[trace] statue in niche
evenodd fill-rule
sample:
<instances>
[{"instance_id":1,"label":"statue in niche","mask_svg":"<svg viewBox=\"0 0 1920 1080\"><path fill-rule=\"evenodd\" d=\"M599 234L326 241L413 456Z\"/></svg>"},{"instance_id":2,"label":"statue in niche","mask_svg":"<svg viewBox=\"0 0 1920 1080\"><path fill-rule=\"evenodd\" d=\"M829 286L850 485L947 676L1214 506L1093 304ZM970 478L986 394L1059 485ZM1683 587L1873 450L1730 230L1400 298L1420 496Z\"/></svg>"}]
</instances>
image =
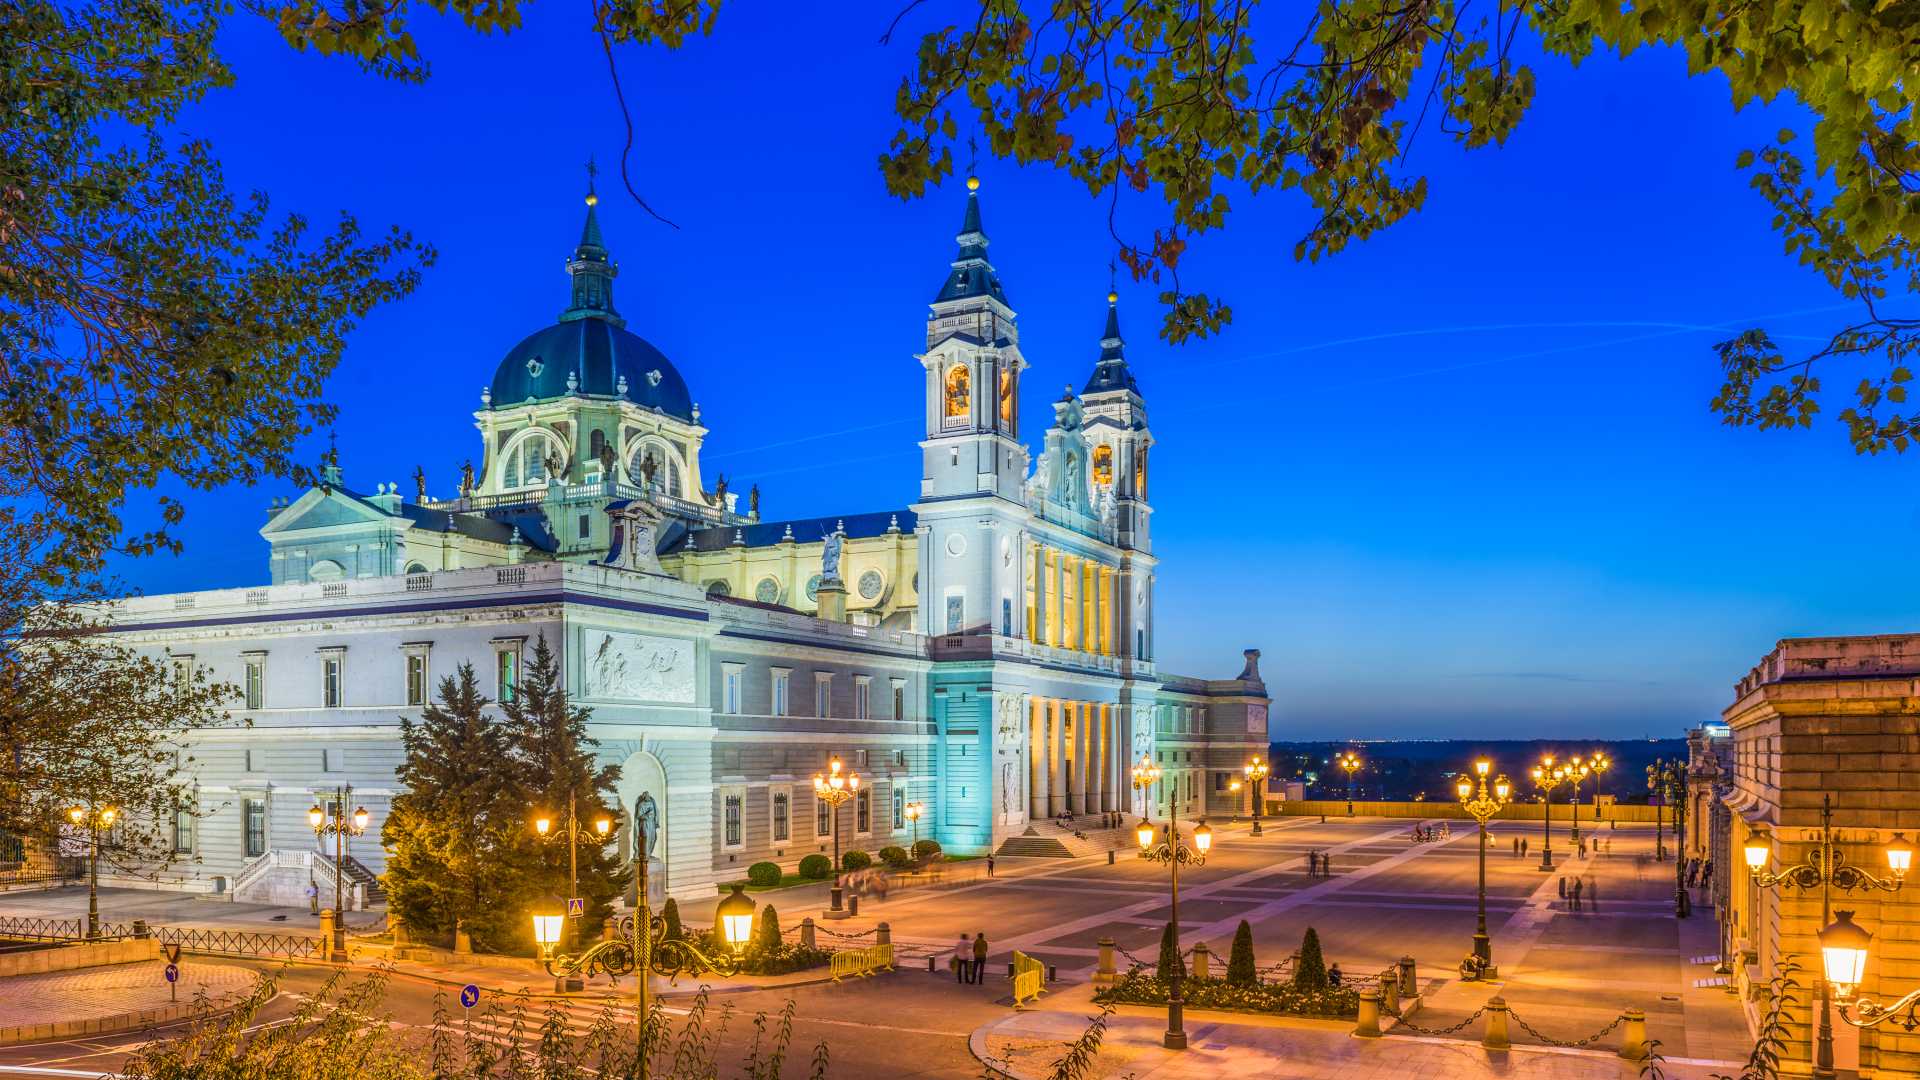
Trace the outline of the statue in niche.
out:
<instances>
[{"instance_id":1,"label":"statue in niche","mask_svg":"<svg viewBox=\"0 0 1920 1080\"><path fill-rule=\"evenodd\" d=\"M543 460L548 476L556 481L564 481L566 466L564 461L557 452L549 452Z\"/></svg>"},{"instance_id":2,"label":"statue in niche","mask_svg":"<svg viewBox=\"0 0 1920 1080\"><path fill-rule=\"evenodd\" d=\"M427 499L427 486L423 467L417 465L413 477L416 486L418 499L423 502Z\"/></svg>"},{"instance_id":3,"label":"statue in niche","mask_svg":"<svg viewBox=\"0 0 1920 1080\"><path fill-rule=\"evenodd\" d=\"M843 535L836 529L824 537L821 574L823 581L838 582L842 549Z\"/></svg>"},{"instance_id":4,"label":"statue in niche","mask_svg":"<svg viewBox=\"0 0 1920 1080\"><path fill-rule=\"evenodd\" d=\"M610 480L616 479L617 457L610 443L603 442L600 449L599 460L601 465L603 478Z\"/></svg>"},{"instance_id":5,"label":"statue in niche","mask_svg":"<svg viewBox=\"0 0 1920 1080\"><path fill-rule=\"evenodd\" d=\"M643 456L640 468L643 480L643 487L650 490L653 484L653 479L658 467L653 457L651 449L648 449Z\"/></svg>"},{"instance_id":6,"label":"statue in niche","mask_svg":"<svg viewBox=\"0 0 1920 1080\"><path fill-rule=\"evenodd\" d=\"M465 499L473 494L475 487L475 477L472 463L469 458L463 465L461 471L460 490L460 496Z\"/></svg>"},{"instance_id":7,"label":"statue in niche","mask_svg":"<svg viewBox=\"0 0 1920 1080\"><path fill-rule=\"evenodd\" d=\"M657 806L650 793L643 792L636 802L634 812L635 823L633 857L635 861L652 858L658 843L660 833Z\"/></svg>"}]
</instances>

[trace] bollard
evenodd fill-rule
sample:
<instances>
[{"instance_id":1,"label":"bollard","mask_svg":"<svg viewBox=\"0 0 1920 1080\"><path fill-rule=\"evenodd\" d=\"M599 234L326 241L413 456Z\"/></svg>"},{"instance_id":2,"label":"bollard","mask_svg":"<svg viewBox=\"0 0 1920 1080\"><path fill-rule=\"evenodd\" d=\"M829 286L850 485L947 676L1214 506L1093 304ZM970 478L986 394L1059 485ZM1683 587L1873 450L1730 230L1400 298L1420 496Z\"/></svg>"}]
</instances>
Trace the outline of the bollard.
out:
<instances>
[{"instance_id":1,"label":"bollard","mask_svg":"<svg viewBox=\"0 0 1920 1080\"><path fill-rule=\"evenodd\" d=\"M150 930L147 921L143 919L135 919L132 923L132 936L137 939L144 939L150 936Z\"/></svg>"},{"instance_id":2,"label":"bollard","mask_svg":"<svg viewBox=\"0 0 1920 1080\"><path fill-rule=\"evenodd\" d=\"M321 943L321 954L323 958L331 957L335 923L335 914L332 908L322 908L319 917L319 935Z\"/></svg>"},{"instance_id":3,"label":"bollard","mask_svg":"<svg viewBox=\"0 0 1920 1080\"><path fill-rule=\"evenodd\" d=\"M470 932L457 926L454 938L454 954L459 955L471 955L473 951Z\"/></svg>"},{"instance_id":4,"label":"bollard","mask_svg":"<svg viewBox=\"0 0 1920 1080\"><path fill-rule=\"evenodd\" d=\"M846 905L849 916L857 916L859 904L859 896L855 894L846 897Z\"/></svg>"},{"instance_id":5,"label":"bollard","mask_svg":"<svg viewBox=\"0 0 1920 1080\"><path fill-rule=\"evenodd\" d=\"M1377 1038L1381 1036L1380 1022L1381 1006L1381 992L1376 988L1369 987L1360 990L1356 1026L1352 1033L1357 1038Z\"/></svg>"},{"instance_id":6,"label":"bollard","mask_svg":"<svg viewBox=\"0 0 1920 1080\"><path fill-rule=\"evenodd\" d=\"M1620 1057L1632 1061L1644 1061L1647 1056L1647 1035L1645 1014L1643 1010L1636 1008L1628 1008L1622 1013L1623 1023L1622 1045L1618 1053Z\"/></svg>"},{"instance_id":7,"label":"bollard","mask_svg":"<svg viewBox=\"0 0 1920 1080\"><path fill-rule=\"evenodd\" d=\"M1117 982L1117 973L1115 963L1115 941L1109 937L1104 937L1098 940L1099 952L1098 966L1092 980L1097 984L1104 985Z\"/></svg>"},{"instance_id":8,"label":"bollard","mask_svg":"<svg viewBox=\"0 0 1920 1080\"><path fill-rule=\"evenodd\" d=\"M1115 865L1116 861L1116 851L1113 849L1109 849L1107 853L1107 860L1109 865Z\"/></svg>"},{"instance_id":9,"label":"bollard","mask_svg":"<svg viewBox=\"0 0 1920 1080\"><path fill-rule=\"evenodd\" d=\"M1396 1014L1400 1013L1400 997L1397 972L1397 967L1392 967L1382 972L1379 982L1379 992L1383 1008L1387 1013Z\"/></svg>"},{"instance_id":10,"label":"bollard","mask_svg":"<svg viewBox=\"0 0 1920 1080\"><path fill-rule=\"evenodd\" d=\"M1406 998L1417 997L1419 992L1416 975L1415 960L1410 955L1401 957L1398 963L1401 995Z\"/></svg>"},{"instance_id":11,"label":"bollard","mask_svg":"<svg viewBox=\"0 0 1920 1080\"><path fill-rule=\"evenodd\" d=\"M1488 1001L1485 1008L1487 1018L1486 1027L1482 1042L1484 1048L1498 1050L1510 1049L1508 1021L1509 1017L1507 1005L1502 998L1496 996Z\"/></svg>"},{"instance_id":12,"label":"bollard","mask_svg":"<svg viewBox=\"0 0 1920 1080\"><path fill-rule=\"evenodd\" d=\"M1204 941L1195 944L1193 952L1193 978L1205 980L1210 978L1210 950Z\"/></svg>"},{"instance_id":13,"label":"bollard","mask_svg":"<svg viewBox=\"0 0 1920 1080\"><path fill-rule=\"evenodd\" d=\"M890 928L890 924L883 921L876 924L876 932L875 943L879 945L891 944Z\"/></svg>"},{"instance_id":14,"label":"bollard","mask_svg":"<svg viewBox=\"0 0 1920 1080\"><path fill-rule=\"evenodd\" d=\"M816 948L815 923L811 916L803 918L800 929L800 943L807 948Z\"/></svg>"}]
</instances>

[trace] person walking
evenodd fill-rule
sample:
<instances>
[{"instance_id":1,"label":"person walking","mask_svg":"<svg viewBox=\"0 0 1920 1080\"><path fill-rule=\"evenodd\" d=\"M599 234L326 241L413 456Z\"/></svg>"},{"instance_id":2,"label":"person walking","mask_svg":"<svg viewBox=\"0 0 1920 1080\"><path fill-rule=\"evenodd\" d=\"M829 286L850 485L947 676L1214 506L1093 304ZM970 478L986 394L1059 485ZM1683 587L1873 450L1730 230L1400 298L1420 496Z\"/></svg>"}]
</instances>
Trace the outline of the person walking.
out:
<instances>
[{"instance_id":1,"label":"person walking","mask_svg":"<svg viewBox=\"0 0 1920 1080\"><path fill-rule=\"evenodd\" d=\"M1558 880L1558 891L1560 898L1564 901L1569 898L1567 883L1565 877L1561 876Z\"/></svg>"},{"instance_id":2,"label":"person walking","mask_svg":"<svg viewBox=\"0 0 1920 1080\"><path fill-rule=\"evenodd\" d=\"M1530 844L1530 837L1522 836L1520 844L1520 854L1524 859L1527 855Z\"/></svg>"},{"instance_id":3,"label":"person walking","mask_svg":"<svg viewBox=\"0 0 1920 1080\"><path fill-rule=\"evenodd\" d=\"M976 985L984 982L984 974L989 948L983 932L978 932L972 943L973 971L973 981Z\"/></svg>"},{"instance_id":4,"label":"person walking","mask_svg":"<svg viewBox=\"0 0 1920 1080\"><path fill-rule=\"evenodd\" d=\"M1343 975L1337 962L1328 967L1326 974L1329 986L1337 988L1342 985Z\"/></svg>"},{"instance_id":5,"label":"person walking","mask_svg":"<svg viewBox=\"0 0 1920 1080\"><path fill-rule=\"evenodd\" d=\"M966 934L961 933L954 948L950 961L956 976L956 982L965 983L969 981L971 957L972 953L969 940Z\"/></svg>"},{"instance_id":6,"label":"person walking","mask_svg":"<svg viewBox=\"0 0 1920 1080\"><path fill-rule=\"evenodd\" d=\"M1577 876L1573 881L1572 892L1572 906L1573 910L1577 911L1581 910L1581 902L1583 887L1583 880Z\"/></svg>"},{"instance_id":7,"label":"person walking","mask_svg":"<svg viewBox=\"0 0 1920 1080\"><path fill-rule=\"evenodd\" d=\"M995 870L995 858L993 853L989 852L986 859L987 876L993 877Z\"/></svg>"},{"instance_id":8,"label":"person walking","mask_svg":"<svg viewBox=\"0 0 1920 1080\"><path fill-rule=\"evenodd\" d=\"M1589 873L1586 878L1585 901L1589 909L1594 911L1598 911L1597 890L1597 879Z\"/></svg>"}]
</instances>

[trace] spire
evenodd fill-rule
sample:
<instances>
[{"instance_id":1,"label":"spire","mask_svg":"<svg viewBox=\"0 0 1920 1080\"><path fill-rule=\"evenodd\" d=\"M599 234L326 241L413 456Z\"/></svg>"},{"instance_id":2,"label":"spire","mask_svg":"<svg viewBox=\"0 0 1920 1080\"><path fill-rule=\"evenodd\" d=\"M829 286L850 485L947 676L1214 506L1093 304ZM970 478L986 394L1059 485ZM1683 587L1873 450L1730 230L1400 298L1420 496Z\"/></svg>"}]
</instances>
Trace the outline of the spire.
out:
<instances>
[{"instance_id":1,"label":"spire","mask_svg":"<svg viewBox=\"0 0 1920 1080\"><path fill-rule=\"evenodd\" d=\"M597 218L597 195L594 184L597 168L590 159L587 168L589 183L585 200L587 211L579 243L566 267L572 279L571 303L560 317L563 322L585 318L599 318L622 327L624 322L613 306L612 283L618 272L617 265L611 262Z\"/></svg>"},{"instance_id":2,"label":"spire","mask_svg":"<svg viewBox=\"0 0 1920 1080\"><path fill-rule=\"evenodd\" d=\"M956 236L959 249L935 302L988 297L1006 305L1007 301L996 273L987 259L988 238L982 225L978 194L980 183L978 177L969 177L967 202L960 231Z\"/></svg>"},{"instance_id":3,"label":"spire","mask_svg":"<svg viewBox=\"0 0 1920 1080\"><path fill-rule=\"evenodd\" d=\"M1124 355L1124 341L1120 330L1117 311L1117 292L1110 289L1107 299L1109 304L1105 326L1100 343L1101 353L1093 373L1082 393L1086 395L1116 391L1129 391L1137 395L1139 390Z\"/></svg>"}]
</instances>

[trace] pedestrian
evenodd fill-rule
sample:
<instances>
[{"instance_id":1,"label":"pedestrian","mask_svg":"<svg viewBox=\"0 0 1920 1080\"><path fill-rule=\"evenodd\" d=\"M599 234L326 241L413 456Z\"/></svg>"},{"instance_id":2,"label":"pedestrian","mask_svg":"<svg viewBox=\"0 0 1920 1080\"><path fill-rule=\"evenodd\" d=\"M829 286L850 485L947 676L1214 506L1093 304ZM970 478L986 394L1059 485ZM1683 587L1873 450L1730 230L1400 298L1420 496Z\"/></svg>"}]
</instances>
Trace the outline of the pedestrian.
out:
<instances>
[{"instance_id":1,"label":"pedestrian","mask_svg":"<svg viewBox=\"0 0 1920 1080\"><path fill-rule=\"evenodd\" d=\"M1583 888L1583 882L1581 878L1576 877L1573 882L1572 891L1572 908L1576 911L1581 910L1581 899Z\"/></svg>"},{"instance_id":2,"label":"pedestrian","mask_svg":"<svg viewBox=\"0 0 1920 1080\"><path fill-rule=\"evenodd\" d=\"M1521 854L1523 858L1526 857L1530 848L1530 837L1523 837L1521 840Z\"/></svg>"},{"instance_id":3,"label":"pedestrian","mask_svg":"<svg viewBox=\"0 0 1920 1080\"><path fill-rule=\"evenodd\" d=\"M972 953L968 937L962 931L954 948L950 961L956 976L956 982L964 983L968 981L969 968Z\"/></svg>"},{"instance_id":4,"label":"pedestrian","mask_svg":"<svg viewBox=\"0 0 1920 1080\"><path fill-rule=\"evenodd\" d=\"M993 878L995 869L995 861L993 852L989 852L986 859L987 875Z\"/></svg>"},{"instance_id":5,"label":"pedestrian","mask_svg":"<svg viewBox=\"0 0 1920 1080\"><path fill-rule=\"evenodd\" d=\"M1597 880L1593 875L1589 874L1586 879L1586 904L1592 910L1597 911Z\"/></svg>"},{"instance_id":6,"label":"pedestrian","mask_svg":"<svg viewBox=\"0 0 1920 1080\"><path fill-rule=\"evenodd\" d=\"M1568 891L1566 878L1562 875L1558 880L1558 889L1559 895L1562 900L1568 899Z\"/></svg>"},{"instance_id":7,"label":"pedestrian","mask_svg":"<svg viewBox=\"0 0 1920 1080\"><path fill-rule=\"evenodd\" d=\"M1512 856L1519 857L1521 853L1520 846L1520 838L1516 836L1512 841Z\"/></svg>"},{"instance_id":8,"label":"pedestrian","mask_svg":"<svg viewBox=\"0 0 1920 1080\"><path fill-rule=\"evenodd\" d=\"M983 932L977 933L972 945L973 969L973 982L977 984L983 983L985 969L989 948Z\"/></svg>"},{"instance_id":9,"label":"pedestrian","mask_svg":"<svg viewBox=\"0 0 1920 1080\"><path fill-rule=\"evenodd\" d=\"M1336 988L1341 986L1343 976L1338 964L1335 963L1330 966L1326 972L1329 986Z\"/></svg>"}]
</instances>

